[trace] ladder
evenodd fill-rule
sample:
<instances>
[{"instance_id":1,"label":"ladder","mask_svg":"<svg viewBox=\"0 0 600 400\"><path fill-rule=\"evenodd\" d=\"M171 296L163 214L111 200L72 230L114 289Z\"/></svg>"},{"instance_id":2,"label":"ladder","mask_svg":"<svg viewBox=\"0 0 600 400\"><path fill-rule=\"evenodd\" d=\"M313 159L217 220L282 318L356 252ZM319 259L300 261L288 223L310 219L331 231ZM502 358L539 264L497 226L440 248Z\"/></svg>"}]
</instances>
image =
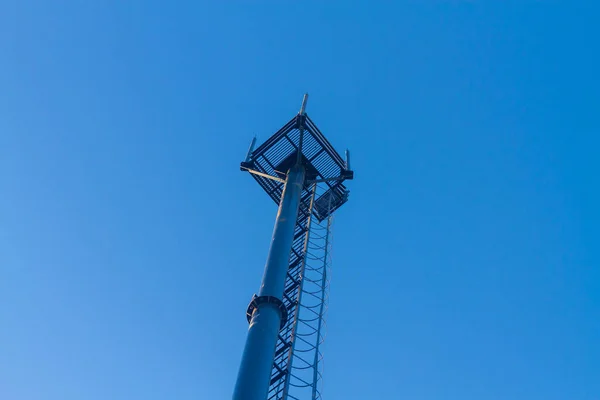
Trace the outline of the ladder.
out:
<instances>
[{"instance_id":1,"label":"ladder","mask_svg":"<svg viewBox=\"0 0 600 400\"><path fill-rule=\"evenodd\" d=\"M267 400L315 400L320 399L321 370L322 368L320 346L323 339L322 325L326 304L328 282L327 271L329 264L330 228L332 217L327 218L323 221L314 217L315 195L328 189L315 183L305 187L303 191L296 224L283 296L283 301L289 316L285 326L280 330L277 342L268 395Z\"/></svg>"}]
</instances>

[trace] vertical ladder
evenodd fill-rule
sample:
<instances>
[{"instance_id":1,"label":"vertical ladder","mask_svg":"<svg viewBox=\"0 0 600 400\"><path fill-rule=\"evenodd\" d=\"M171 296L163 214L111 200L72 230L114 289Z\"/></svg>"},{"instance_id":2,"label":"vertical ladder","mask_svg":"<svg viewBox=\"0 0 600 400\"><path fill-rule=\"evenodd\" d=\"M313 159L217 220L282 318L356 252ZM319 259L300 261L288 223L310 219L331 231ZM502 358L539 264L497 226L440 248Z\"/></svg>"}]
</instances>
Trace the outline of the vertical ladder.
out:
<instances>
[{"instance_id":1,"label":"vertical ladder","mask_svg":"<svg viewBox=\"0 0 600 400\"><path fill-rule=\"evenodd\" d=\"M289 264L283 296L283 302L288 312L289 317L287 323L280 331L277 342L268 396L268 400L284 400L285 385L290 369L290 363L293 347L293 335L295 323L293 316L297 314L298 301L302 277L301 273L304 260L304 249L307 236L309 229L310 215L312 211L312 187L308 188L304 187L294 234L294 239L291 251Z\"/></svg>"},{"instance_id":2,"label":"vertical ladder","mask_svg":"<svg viewBox=\"0 0 600 400\"><path fill-rule=\"evenodd\" d=\"M326 311L329 284L328 271L330 264L330 232L332 217L329 213L330 209L326 210L329 216L323 220L315 217L316 208L314 198L327 190L327 186L321 187L316 182L303 191L286 281L283 298L289 317L278 337L268 396L268 400L320 400L322 380L322 354L320 346L324 339L324 315Z\"/></svg>"}]
</instances>

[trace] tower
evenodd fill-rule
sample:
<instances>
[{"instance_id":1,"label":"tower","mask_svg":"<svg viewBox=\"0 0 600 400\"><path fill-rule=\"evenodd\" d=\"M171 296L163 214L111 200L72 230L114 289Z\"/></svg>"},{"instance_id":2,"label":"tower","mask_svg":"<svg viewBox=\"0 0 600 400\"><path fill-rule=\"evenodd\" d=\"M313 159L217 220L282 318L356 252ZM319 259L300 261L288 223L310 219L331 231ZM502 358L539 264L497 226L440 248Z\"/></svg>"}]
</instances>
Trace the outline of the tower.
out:
<instances>
[{"instance_id":1,"label":"tower","mask_svg":"<svg viewBox=\"0 0 600 400\"><path fill-rule=\"evenodd\" d=\"M249 324L248 334L234 391L233 400L282 400L292 399L305 400L321 398L320 390L322 367L320 346L323 340L325 315L328 292L332 217L334 212L348 200L348 191L342 182L353 178L348 151L344 160L326 139L306 113L307 95L305 95L299 113L255 150L256 138L253 139L245 161L241 163L241 171L248 171L279 207L259 293L253 296L246 313Z\"/></svg>"}]
</instances>

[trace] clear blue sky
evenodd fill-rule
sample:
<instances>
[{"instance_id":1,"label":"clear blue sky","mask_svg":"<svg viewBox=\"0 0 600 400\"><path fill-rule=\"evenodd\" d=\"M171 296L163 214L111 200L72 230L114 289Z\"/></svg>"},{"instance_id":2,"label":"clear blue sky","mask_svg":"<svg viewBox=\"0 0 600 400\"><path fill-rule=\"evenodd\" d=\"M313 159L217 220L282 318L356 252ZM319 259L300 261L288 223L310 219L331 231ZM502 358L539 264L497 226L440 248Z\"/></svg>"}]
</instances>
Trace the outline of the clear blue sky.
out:
<instances>
[{"instance_id":1,"label":"clear blue sky","mask_svg":"<svg viewBox=\"0 0 600 400\"><path fill-rule=\"evenodd\" d=\"M7 1L0 2L0 398L4 400L166 400L227 399L231 396L247 328L245 308L259 285L277 208L252 179L237 169L253 134L264 140L297 112L304 91L311 94L307 112L338 149L351 148L355 173L350 202L338 211L335 228L334 265L326 351L325 399L498 400L600 400L600 174L598 108L600 104L598 5L573 2L475 1L378 2L306 1L203 2L199 1Z\"/></svg>"}]
</instances>

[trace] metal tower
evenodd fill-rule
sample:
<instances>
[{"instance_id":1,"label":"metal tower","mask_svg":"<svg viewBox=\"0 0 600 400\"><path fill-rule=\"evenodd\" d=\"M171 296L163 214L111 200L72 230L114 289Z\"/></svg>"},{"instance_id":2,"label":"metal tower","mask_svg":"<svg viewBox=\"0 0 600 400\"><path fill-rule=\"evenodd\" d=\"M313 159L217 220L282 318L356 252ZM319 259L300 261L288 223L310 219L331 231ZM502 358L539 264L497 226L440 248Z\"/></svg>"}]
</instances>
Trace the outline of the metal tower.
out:
<instances>
[{"instance_id":1,"label":"metal tower","mask_svg":"<svg viewBox=\"0 0 600 400\"><path fill-rule=\"evenodd\" d=\"M265 142L255 149L256 138L253 139L245 161L241 163L241 170L250 172L256 181L279 206L262 282L258 294L252 298L246 313L249 324L249 329L233 396L233 400L278 400L291 399L304 400L321 398L322 368L321 344L324 338L324 317L326 312L329 280L331 225L334 212L347 201L349 193L343 183L347 179L353 179L348 150L344 161L306 114L307 95L305 95L299 113Z\"/></svg>"}]
</instances>

